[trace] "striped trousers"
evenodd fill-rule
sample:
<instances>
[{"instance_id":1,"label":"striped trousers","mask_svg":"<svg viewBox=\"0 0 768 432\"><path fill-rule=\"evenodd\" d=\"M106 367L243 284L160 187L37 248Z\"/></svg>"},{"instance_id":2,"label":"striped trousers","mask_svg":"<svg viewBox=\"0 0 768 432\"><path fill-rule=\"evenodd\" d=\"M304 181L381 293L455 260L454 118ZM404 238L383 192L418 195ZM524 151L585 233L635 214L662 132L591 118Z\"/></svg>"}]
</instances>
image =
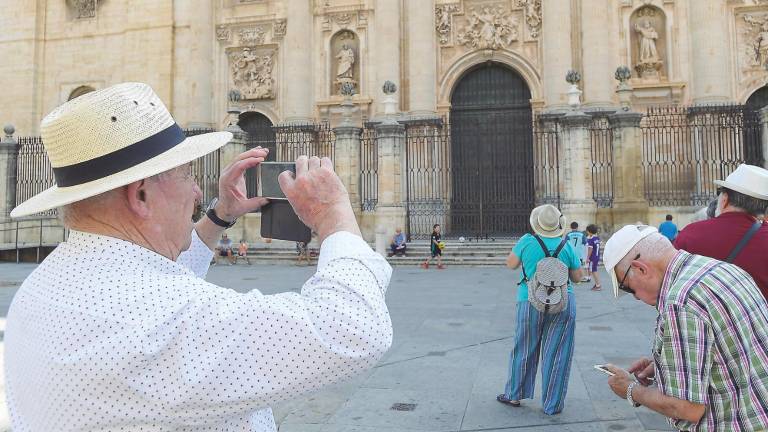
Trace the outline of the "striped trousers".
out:
<instances>
[{"instance_id":1,"label":"striped trousers","mask_svg":"<svg viewBox=\"0 0 768 432\"><path fill-rule=\"evenodd\" d=\"M551 415L560 413L563 409L573 356L576 308L574 295L570 292L568 307L558 314L545 314L538 311L527 301L517 302L517 326L514 344L510 357L509 376L505 388L505 396L512 400L532 399L534 395L535 382L540 353L542 365L542 405L545 413Z\"/></svg>"}]
</instances>

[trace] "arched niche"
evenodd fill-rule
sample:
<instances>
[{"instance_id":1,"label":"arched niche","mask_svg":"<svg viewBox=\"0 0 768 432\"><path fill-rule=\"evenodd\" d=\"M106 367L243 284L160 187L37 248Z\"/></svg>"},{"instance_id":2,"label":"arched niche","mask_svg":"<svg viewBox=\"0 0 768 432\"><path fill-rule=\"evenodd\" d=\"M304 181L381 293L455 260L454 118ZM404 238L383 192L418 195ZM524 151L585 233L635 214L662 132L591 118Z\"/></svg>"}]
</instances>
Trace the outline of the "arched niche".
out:
<instances>
[{"instance_id":1,"label":"arched niche","mask_svg":"<svg viewBox=\"0 0 768 432\"><path fill-rule=\"evenodd\" d=\"M70 101L85 94L95 91L94 87L88 86L82 86L75 88L69 95L67 100Z\"/></svg>"},{"instance_id":2,"label":"arched niche","mask_svg":"<svg viewBox=\"0 0 768 432\"><path fill-rule=\"evenodd\" d=\"M276 135L273 127L273 123L267 116L262 113L254 111L249 111L239 114L238 126L245 132L246 146L246 151L259 146L270 150L266 160L271 162L274 161L277 153L276 144ZM245 174L247 193L248 198L257 197L258 185L257 169L249 169Z\"/></svg>"},{"instance_id":3,"label":"arched niche","mask_svg":"<svg viewBox=\"0 0 768 432\"><path fill-rule=\"evenodd\" d=\"M651 5L646 5L639 8L631 15L629 23L629 30L631 45L631 58L634 71L636 76L645 81L659 81L668 76L667 39L667 19L665 13L660 9Z\"/></svg>"},{"instance_id":4,"label":"arched niche","mask_svg":"<svg viewBox=\"0 0 768 432\"><path fill-rule=\"evenodd\" d=\"M329 56L331 76L330 91L331 95L339 95L342 84L348 82L353 84L358 94L361 73L360 68L360 40L356 33L347 29L343 29L332 36L330 43L330 54Z\"/></svg>"}]
</instances>

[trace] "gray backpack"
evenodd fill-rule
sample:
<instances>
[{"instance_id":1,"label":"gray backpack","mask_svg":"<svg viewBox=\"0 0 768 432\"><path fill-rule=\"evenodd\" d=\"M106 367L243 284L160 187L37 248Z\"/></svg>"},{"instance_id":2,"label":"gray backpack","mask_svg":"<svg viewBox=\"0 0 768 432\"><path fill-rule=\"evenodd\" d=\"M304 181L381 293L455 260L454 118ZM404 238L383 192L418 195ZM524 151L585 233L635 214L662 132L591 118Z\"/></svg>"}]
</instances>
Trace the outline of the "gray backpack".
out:
<instances>
[{"instance_id":1,"label":"gray backpack","mask_svg":"<svg viewBox=\"0 0 768 432\"><path fill-rule=\"evenodd\" d=\"M529 280L523 267L524 280L528 285L528 299L533 307L540 312L550 314L560 313L567 308L568 300L568 290L569 268L557 257L567 243L567 239L563 239L552 255L539 236L534 235L546 257L537 262L534 276Z\"/></svg>"}]
</instances>

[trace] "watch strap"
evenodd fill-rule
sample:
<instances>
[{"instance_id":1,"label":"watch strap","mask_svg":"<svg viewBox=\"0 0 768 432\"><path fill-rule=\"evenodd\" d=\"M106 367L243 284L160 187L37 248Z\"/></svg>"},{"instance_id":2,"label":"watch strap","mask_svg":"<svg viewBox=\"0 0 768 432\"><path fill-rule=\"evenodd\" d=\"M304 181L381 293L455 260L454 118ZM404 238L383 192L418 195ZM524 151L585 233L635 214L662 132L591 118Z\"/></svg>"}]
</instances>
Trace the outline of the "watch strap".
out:
<instances>
[{"instance_id":1,"label":"watch strap","mask_svg":"<svg viewBox=\"0 0 768 432\"><path fill-rule=\"evenodd\" d=\"M230 228L235 225L237 219L233 220L232 222L228 222L218 217L216 213L214 208L209 208L206 212L206 216L216 225L226 229Z\"/></svg>"},{"instance_id":2,"label":"watch strap","mask_svg":"<svg viewBox=\"0 0 768 432\"><path fill-rule=\"evenodd\" d=\"M627 391L626 398L632 407L636 408L640 406L640 404L635 402L632 396L632 394L633 388L639 383L636 381L632 381L627 388Z\"/></svg>"}]
</instances>

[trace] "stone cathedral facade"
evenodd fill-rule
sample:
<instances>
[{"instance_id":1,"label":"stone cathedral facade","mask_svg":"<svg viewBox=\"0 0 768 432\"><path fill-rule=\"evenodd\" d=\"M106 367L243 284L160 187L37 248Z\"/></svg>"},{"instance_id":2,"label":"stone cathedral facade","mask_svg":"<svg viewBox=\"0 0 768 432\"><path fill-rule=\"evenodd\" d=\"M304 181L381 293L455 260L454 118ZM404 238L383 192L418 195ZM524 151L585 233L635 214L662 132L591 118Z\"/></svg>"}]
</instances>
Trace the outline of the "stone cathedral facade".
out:
<instances>
[{"instance_id":1,"label":"stone cathedral facade","mask_svg":"<svg viewBox=\"0 0 768 432\"><path fill-rule=\"evenodd\" d=\"M535 133L537 118L563 119L559 131L560 204L591 207L582 217L585 222L601 216L595 183L594 145L577 155L573 139L589 145L589 132L599 129L587 119L604 114L612 139L623 139L624 120L607 118L614 112L644 112L659 106L747 105L757 110L768 102L768 0L130 0L7 0L0 22L0 74L4 88L0 95L0 122L14 124L18 135L36 135L40 119L56 106L83 93L125 81L144 81L157 90L181 126L222 129L231 123L232 109L261 118L261 122L275 126L327 121L336 125L344 87L353 89L352 101L359 123L383 119L386 95L381 90L385 80L396 83L395 109L402 122L439 121L451 124L452 143L444 162L453 166L446 201L456 201L462 176L487 170L499 176L506 171L526 172L524 164L535 164L542 151L498 151L503 146L533 146L536 139L509 138ZM491 165L457 167L457 142L466 148L482 137ZM690 214L698 202L645 203L646 210L619 219L651 220L669 210ZM615 177L640 176L641 164L627 167L615 147L609 161ZM446 211L460 214L459 204L448 202L442 222L451 223ZM617 197L633 188L615 182L610 186ZM530 184L534 200L542 202L540 186ZM572 184L583 185L586 192L571 194ZM632 142L639 158L642 136ZM467 198L490 186L481 184ZM588 117L564 119L575 113ZM510 122L526 126L504 128Z\"/></svg>"}]
</instances>

